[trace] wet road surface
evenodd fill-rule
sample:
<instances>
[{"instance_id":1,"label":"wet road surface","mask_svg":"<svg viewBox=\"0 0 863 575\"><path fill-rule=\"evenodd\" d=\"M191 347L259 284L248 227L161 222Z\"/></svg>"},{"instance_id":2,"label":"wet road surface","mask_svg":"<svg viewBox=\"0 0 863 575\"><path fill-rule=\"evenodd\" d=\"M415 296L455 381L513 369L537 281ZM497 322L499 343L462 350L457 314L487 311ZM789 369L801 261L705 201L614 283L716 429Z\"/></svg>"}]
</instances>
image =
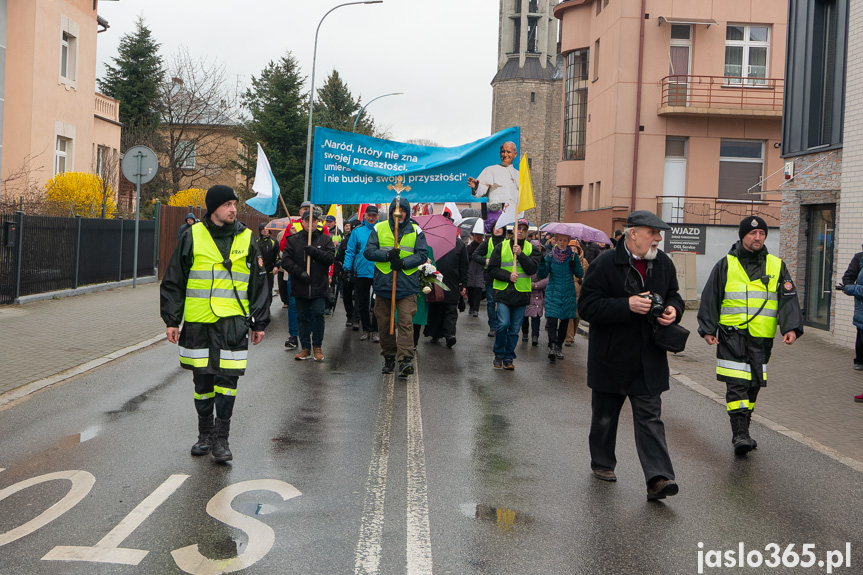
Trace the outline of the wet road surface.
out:
<instances>
[{"instance_id":1,"label":"wet road surface","mask_svg":"<svg viewBox=\"0 0 863 575\"><path fill-rule=\"evenodd\" d=\"M274 306L275 320L263 343L251 350L247 376L241 377L231 432L232 464L218 465L188 452L197 434L190 374L177 366L176 346L161 343L0 410L0 574L214 573L397 574L560 574L699 573L744 573L827 573L863 573L863 524L860 520L863 475L782 435L753 424L759 449L744 460L733 457L726 414L717 404L675 383L663 397L663 417L681 494L660 503L646 501L644 480L635 452L629 408L625 406L618 437L618 483L603 483L590 476L587 443L590 395L584 381L587 340L579 336L563 362L549 365L544 347L519 342L515 372L493 371L486 322L461 314L456 348L419 341L418 373L406 381L380 374L379 348L344 326L343 311L327 321L323 363L298 362L284 348L286 311ZM737 553L742 542L747 554L756 549L770 565L773 542L780 547L778 567L717 567L715 551ZM793 556L780 557L790 543L797 554L813 543L814 565L790 567Z\"/></svg>"}]
</instances>

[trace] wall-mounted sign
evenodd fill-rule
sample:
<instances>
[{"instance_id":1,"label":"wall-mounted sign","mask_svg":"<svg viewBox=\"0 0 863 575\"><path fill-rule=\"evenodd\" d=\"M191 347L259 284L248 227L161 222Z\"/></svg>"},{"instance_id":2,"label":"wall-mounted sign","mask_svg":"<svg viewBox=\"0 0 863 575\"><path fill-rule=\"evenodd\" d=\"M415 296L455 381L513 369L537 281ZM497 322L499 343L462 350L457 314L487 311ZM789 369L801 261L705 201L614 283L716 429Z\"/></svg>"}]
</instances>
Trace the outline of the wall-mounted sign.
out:
<instances>
[{"instance_id":1,"label":"wall-mounted sign","mask_svg":"<svg viewBox=\"0 0 863 575\"><path fill-rule=\"evenodd\" d=\"M670 224L671 230L665 232L665 237L664 252L688 252L698 254L704 254L706 245L706 225L700 224Z\"/></svg>"}]
</instances>

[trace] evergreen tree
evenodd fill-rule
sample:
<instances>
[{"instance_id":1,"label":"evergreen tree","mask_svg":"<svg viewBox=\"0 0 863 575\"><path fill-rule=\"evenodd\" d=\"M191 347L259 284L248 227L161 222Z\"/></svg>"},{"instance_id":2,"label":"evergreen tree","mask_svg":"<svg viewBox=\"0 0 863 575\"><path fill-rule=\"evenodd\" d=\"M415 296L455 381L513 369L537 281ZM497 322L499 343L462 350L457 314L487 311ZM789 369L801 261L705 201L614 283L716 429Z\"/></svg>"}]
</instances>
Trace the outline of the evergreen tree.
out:
<instances>
[{"instance_id":1,"label":"evergreen tree","mask_svg":"<svg viewBox=\"0 0 863 575\"><path fill-rule=\"evenodd\" d=\"M314 110L314 125L349 132L353 130L356 114L361 110L362 106L359 100L355 100L347 86L343 81L337 70L333 70L328 77L324 85L318 90ZM373 119L364 112L356 126L356 132L367 135L374 135L375 128Z\"/></svg>"},{"instance_id":2,"label":"evergreen tree","mask_svg":"<svg viewBox=\"0 0 863 575\"><path fill-rule=\"evenodd\" d=\"M239 132L247 154L240 156L237 165L247 177L254 177L256 162L256 143L260 142L265 151L274 175L280 187L282 197L293 215L297 214L298 208L303 199L303 188L308 120L308 94L303 92L304 77L301 73L296 58L289 52L275 63L271 61L258 77L251 77L251 86L241 96L242 105L249 115Z\"/></svg>"},{"instance_id":3,"label":"evergreen tree","mask_svg":"<svg viewBox=\"0 0 863 575\"><path fill-rule=\"evenodd\" d=\"M164 71L162 58L158 53L160 44L155 41L150 30L145 24L143 18L138 17L135 32L121 36L118 51L118 56L113 58L114 66L107 65L106 79L98 79L99 89L105 94L120 101L119 117L124 129L139 133L152 133L160 122L159 85L163 81Z\"/></svg>"}]
</instances>

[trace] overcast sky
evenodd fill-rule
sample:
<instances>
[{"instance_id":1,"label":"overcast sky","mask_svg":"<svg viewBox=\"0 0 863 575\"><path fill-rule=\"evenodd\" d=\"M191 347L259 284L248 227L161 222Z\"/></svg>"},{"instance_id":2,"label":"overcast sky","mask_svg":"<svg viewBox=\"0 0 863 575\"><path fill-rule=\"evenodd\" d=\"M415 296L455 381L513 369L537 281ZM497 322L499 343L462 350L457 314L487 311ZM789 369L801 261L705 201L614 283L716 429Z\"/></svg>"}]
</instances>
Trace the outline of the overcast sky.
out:
<instances>
[{"instance_id":1,"label":"overcast sky","mask_svg":"<svg viewBox=\"0 0 863 575\"><path fill-rule=\"evenodd\" d=\"M354 96L362 96L363 104L383 94L404 91L404 95L381 98L366 108L380 126L388 127L394 140L428 138L443 146L458 146L489 135L491 123L491 81L496 71L499 2L495 0L385 0L382 4L343 6L328 15L319 29L315 85L319 89L332 69L337 68ZM336 0L100 0L98 14L109 22L109 30L99 34L97 77L104 77L105 63L112 63L121 35L133 31L136 17L141 15L159 43L166 60L184 45L194 59L203 56L221 61L240 87L247 87L252 76L259 77L266 64L291 51L310 81L316 25L328 10L343 2Z\"/></svg>"}]
</instances>

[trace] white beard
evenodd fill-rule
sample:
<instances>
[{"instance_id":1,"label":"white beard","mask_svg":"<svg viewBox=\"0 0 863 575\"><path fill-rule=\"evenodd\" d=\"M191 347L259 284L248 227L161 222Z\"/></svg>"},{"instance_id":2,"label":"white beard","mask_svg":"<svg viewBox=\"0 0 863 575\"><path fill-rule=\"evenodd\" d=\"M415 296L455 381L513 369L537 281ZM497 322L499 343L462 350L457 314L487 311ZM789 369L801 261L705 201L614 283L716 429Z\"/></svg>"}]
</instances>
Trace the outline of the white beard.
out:
<instances>
[{"instance_id":1,"label":"white beard","mask_svg":"<svg viewBox=\"0 0 863 575\"><path fill-rule=\"evenodd\" d=\"M648 260L655 260L658 254L658 247L651 247L644 256L643 259Z\"/></svg>"}]
</instances>

